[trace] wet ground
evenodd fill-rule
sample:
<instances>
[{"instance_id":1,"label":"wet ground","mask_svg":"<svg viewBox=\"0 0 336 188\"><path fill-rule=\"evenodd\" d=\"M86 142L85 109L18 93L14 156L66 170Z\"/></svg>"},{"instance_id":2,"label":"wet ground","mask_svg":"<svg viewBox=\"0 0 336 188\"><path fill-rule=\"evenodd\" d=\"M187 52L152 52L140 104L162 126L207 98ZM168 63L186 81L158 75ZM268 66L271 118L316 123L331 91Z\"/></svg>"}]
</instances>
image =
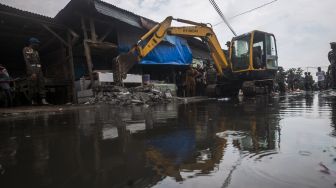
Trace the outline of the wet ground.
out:
<instances>
[{"instance_id":1,"label":"wet ground","mask_svg":"<svg viewBox=\"0 0 336 188\"><path fill-rule=\"evenodd\" d=\"M22 116L0 118L0 187L13 188L20 187L79 187L83 188L110 187L235 187L275 188L290 187L300 188L313 187L335 187L336 179L336 99L334 91L322 93L298 93L285 96L265 97L250 99L230 100L226 99L178 105L174 104L150 107L116 108L109 106L100 106L63 111L42 113Z\"/></svg>"}]
</instances>

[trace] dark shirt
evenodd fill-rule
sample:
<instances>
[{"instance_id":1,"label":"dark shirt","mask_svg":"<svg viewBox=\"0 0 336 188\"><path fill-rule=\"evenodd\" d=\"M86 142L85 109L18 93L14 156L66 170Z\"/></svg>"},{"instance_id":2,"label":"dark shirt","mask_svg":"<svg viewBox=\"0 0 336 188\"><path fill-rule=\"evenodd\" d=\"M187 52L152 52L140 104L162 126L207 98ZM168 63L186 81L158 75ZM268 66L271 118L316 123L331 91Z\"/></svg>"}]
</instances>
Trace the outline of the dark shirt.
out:
<instances>
[{"instance_id":1,"label":"dark shirt","mask_svg":"<svg viewBox=\"0 0 336 188\"><path fill-rule=\"evenodd\" d=\"M329 52L328 55L329 62L330 62L332 66L335 66L336 62L336 50L333 50Z\"/></svg>"}]
</instances>

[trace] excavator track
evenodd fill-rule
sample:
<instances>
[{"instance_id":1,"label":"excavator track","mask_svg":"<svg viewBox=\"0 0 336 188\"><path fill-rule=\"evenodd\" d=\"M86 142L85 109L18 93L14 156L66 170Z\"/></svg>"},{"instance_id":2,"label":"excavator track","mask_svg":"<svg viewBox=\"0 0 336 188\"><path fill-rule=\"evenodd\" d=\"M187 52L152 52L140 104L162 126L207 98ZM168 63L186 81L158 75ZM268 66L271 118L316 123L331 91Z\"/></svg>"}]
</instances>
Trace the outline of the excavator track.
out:
<instances>
[{"instance_id":1,"label":"excavator track","mask_svg":"<svg viewBox=\"0 0 336 188\"><path fill-rule=\"evenodd\" d=\"M268 80L261 80L247 81L243 82L242 87L242 89L244 96L251 97L253 97L257 95L266 95L272 93L273 89L273 82L275 82L271 79L266 79Z\"/></svg>"}]
</instances>

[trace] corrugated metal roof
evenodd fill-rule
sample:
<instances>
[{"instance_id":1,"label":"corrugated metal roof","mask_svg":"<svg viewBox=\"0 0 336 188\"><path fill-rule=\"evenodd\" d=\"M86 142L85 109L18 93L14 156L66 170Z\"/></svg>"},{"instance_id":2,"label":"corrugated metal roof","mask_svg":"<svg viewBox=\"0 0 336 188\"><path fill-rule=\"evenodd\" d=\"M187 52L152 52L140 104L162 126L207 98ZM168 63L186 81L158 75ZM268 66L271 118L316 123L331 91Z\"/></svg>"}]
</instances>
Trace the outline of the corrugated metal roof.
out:
<instances>
[{"instance_id":1,"label":"corrugated metal roof","mask_svg":"<svg viewBox=\"0 0 336 188\"><path fill-rule=\"evenodd\" d=\"M94 1L94 4L95 8L98 12L99 13L107 16L112 17L126 23L139 28L142 28L140 18L141 17L137 15L128 11L119 8L115 6L102 1Z\"/></svg>"}]
</instances>

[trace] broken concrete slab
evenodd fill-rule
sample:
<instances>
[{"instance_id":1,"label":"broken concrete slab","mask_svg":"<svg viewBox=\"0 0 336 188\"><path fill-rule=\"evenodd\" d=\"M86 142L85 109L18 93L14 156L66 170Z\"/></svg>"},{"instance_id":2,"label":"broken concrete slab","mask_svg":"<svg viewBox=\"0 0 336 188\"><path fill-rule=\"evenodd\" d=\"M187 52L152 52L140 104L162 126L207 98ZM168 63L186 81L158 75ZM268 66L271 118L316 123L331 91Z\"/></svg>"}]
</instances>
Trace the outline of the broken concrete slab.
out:
<instances>
[{"instance_id":1,"label":"broken concrete slab","mask_svg":"<svg viewBox=\"0 0 336 188\"><path fill-rule=\"evenodd\" d=\"M96 87L93 91L94 95L91 97L83 98L79 99L80 104L111 104L125 106L135 104L135 105L144 104L150 105L154 104L163 103L168 103L172 101L173 95L168 91L162 92L158 90L154 89L153 85L149 85L131 88L127 88L116 86L111 85L109 86L102 86Z\"/></svg>"}]
</instances>

